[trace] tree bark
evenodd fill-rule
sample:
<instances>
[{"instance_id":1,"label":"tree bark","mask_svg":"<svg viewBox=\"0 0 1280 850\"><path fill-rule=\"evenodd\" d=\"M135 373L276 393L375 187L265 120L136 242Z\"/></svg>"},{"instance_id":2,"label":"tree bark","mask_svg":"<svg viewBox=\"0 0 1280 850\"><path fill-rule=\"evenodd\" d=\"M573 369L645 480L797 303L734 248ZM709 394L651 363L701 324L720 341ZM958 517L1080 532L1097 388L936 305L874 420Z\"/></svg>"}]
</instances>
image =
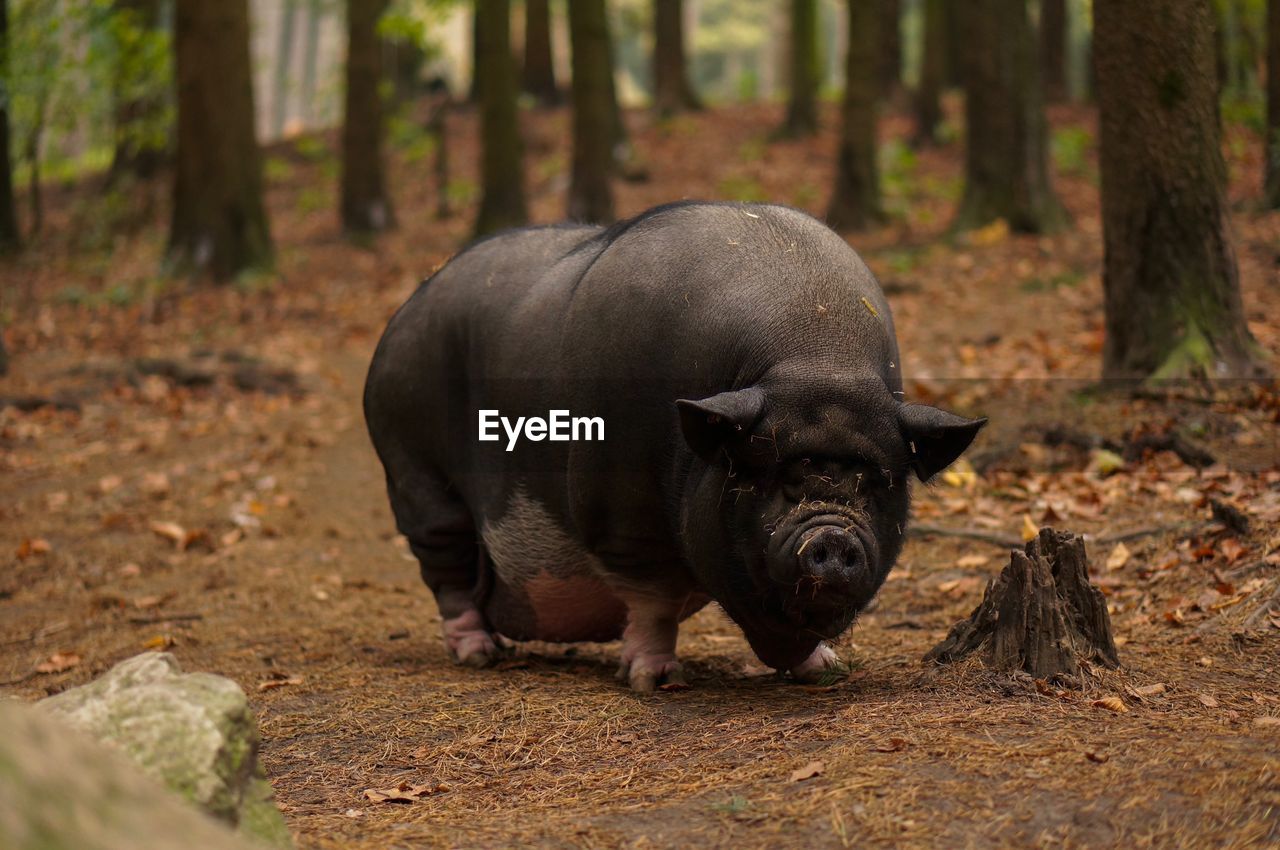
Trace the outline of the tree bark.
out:
<instances>
[{"instance_id":1,"label":"tree bark","mask_svg":"<svg viewBox=\"0 0 1280 850\"><path fill-rule=\"evenodd\" d=\"M347 0L348 49L346 63L346 88L342 144L341 220L344 232L349 236L360 237L390 229L394 222L393 209L385 187L383 145L383 111L380 88L382 80L382 44L377 32L377 24L388 4L388 0Z\"/></svg>"},{"instance_id":2,"label":"tree bark","mask_svg":"<svg viewBox=\"0 0 1280 850\"><path fill-rule=\"evenodd\" d=\"M789 63L789 97L786 118L778 134L784 137L797 137L813 135L818 131L817 96L820 83L817 40L818 12L816 0L791 0L790 44Z\"/></svg>"},{"instance_id":3,"label":"tree bark","mask_svg":"<svg viewBox=\"0 0 1280 850\"><path fill-rule=\"evenodd\" d=\"M154 35L161 25L161 0L115 0L113 13L130 16L127 25L130 35L118 42L113 93L115 147L109 177L114 179L127 174L143 179L155 176L164 164L170 152L167 145L154 144L137 132L138 125L157 121L165 106L164 96L158 93L139 93L138 67L144 60L137 54L145 48L143 42L147 35Z\"/></svg>"},{"instance_id":4,"label":"tree bark","mask_svg":"<svg viewBox=\"0 0 1280 850\"><path fill-rule=\"evenodd\" d=\"M484 65L483 42L485 37L482 31L484 24L484 17L480 9L480 0L475 0L473 9L472 28L472 58L473 62L471 84L468 99L472 104L477 104L481 101L484 82L483 78L488 69Z\"/></svg>"},{"instance_id":5,"label":"tree bark","mask_svg":"<svg viewBox=\"0 0 1280 850\"><path fill-rule=\"evenodd\" d=\"M901 30L902 0L870 0L879 5L878 18L880 28L879 83L880 94L887 98L894 96L901 89L903 56Z\"/></svg>"},{"instance_id":6,"label":"tree bark","mask_svg":"<svg viewBox=\"0 0 1280 850\"><path fill-rule=\"evenodd\" d=\"M1048 175L1047 130L1042 100L1037 44L1030 27L1025 0L972 0L964 17L964 44L966 88L966 186L955 224L957 230L977 228L1003 217L1014 231L1036 233L1051 231L1066 225L1067 215L1054 193Z\"/></svg>"},{"instance_id":7,"label":"tree bark","mask_svg":"<svg viewBox=\"0 0 1280 850\"><path fill-rule=\"evenodd\" d=\"M569 15L572 55L573 140L574 144L572 178L568 203L568 215L571 219L600 223L611 222L615 217L610 179L614 169L614 138L617 132L614 101L612 97L612 67L604 0L574 0L569 6Z\"/></svg>"},{"instance_id":8,"label":"tree bark","mask_svg":"<svg viewBox=\"0 0 1280 850\"><path fill-rule=\"evenodd\" d=\"M946 89L963 88L965 79L965 53L963 49L965 36L964 17L965 10L953 0L949 0L945 5L945 22L946 36L944 40L946 53Z\"/></svg>"},{"instance_id":9,"label":"tree bark","mask_svg":"<svg viewBox=\"0 0 1280 850\"><path fill-rule=\"evenodd\" d=\"M249 45L248 0L183 0L175 5L174 39L178 110L174 203L168 254L169 267L178 272L205 273L224 281L249 268L268 266L272 260L272 248L262 194L262 165L254 130L254 108Z\"/></svg>"},{"instance_id":10,"label":"tree bark","mask_svg":"<svg viewBox=\"0 0 1280 850\"><path fill-rule=\"evenodd\" d=\"M510 15L509 0L477 0L477 28L482 37L478 59L485 67L480 94L482 134L482 197L475 227L476 236L527 223L528 218L523 181L522 147L517 108L517 81L510 41Z\"/></svg>"},{"instance_id":11,"label":"tree bark","mask_svg":"<svg viewBox=\"0 0 1280 850\"><path fill-rule=\"evenodd\" d=\"M845 88L842 107L841 138L837 155L837 174L834 192L827 218L830 225L838 231L860 231L883 222L877 163L877 89L883 82L883 76L878 75L876 61L883 22L878 20L878 5L867 0L848 0L848 43Z\"/></svg>"},{"instance_id":12,"label":"tree bark","mask_svg":"<svg viewBox=\"0 0 1280 850\"><path fill-rule=\"evenodd\" d=\"M544 106L558 105L561 99L555 76L549 0L525 0L525 43L522 85L523 91L533 96Z\"/></svg>"},{"instance_id":13,"label":"tree bark","mask_svg":"<svg viewBox=\"0 0 1280 850\"><path fill-rule=\"evenodd\" d=\"M1042 75L1045 100L1050 103L1059 103L1067 100L1066 54L1067 50L1068 28L1066 13L1066 0L1041 0L1040 13L1040 42Z\"/></svg>"},{"instance_id":14,"label":"tree bark","mask_svg":"<svg viewBox=\"0 0 1280 850\"><path fill-rule=\"evenodd\" d=\"M1265 153L1265 201L1268 208L1273 209L1280 208L1280 0L1267 0L1267 59L1266 82L1267 116L1264 141Z\"/></svg>"},{"instance_id":15,"label":"tree bark","mask_svg":"<svg viewBox=\"0 0 1280 850\"><path fill-rule=\"evenodd\" d=\"M1120 379L1201 376L1212 378L1253 377L1261 371L1255 360L1256 346L1245 324L1234 251L1229 237L1225 195L1226 171L1221 145L1210 0L1188 0L1172 5L1159 0L1095 0L1093 10L1100 118L1106 331L1103 377Z\"/></svg>"},{"instance_id":16,"label":"tree bark","mask_svg":"<svg viewBox=\"0 0 1280 850\"><path fill-rule=\"evenodd\" d=\"M931 145L936 141L937 129L942 119L941 94L946 81L946 0L924 0L921 66L920 79L914 101L916 123L913 142L917 146Z\"/></svg>"},{"instance_id":17,"label":"tree bark","mask_svg":"<svg viewBox=\"0 0 1280 850\"><path fill-rule=\"evenodd\" d=\"M655 44L653 60L654 70L654 107L660 116L668 117L683 111L701 109L701 104L689 81L686 61L683 0L654 0Z\"/></svg>"},{"instance_id":18,"label":"tree bark","mask_svg":"<svg viewBox=\"0 0 1280 850\"><path fill-rule=\"evenodd\" d=\"M8 82L9 78L8 57L9 53L8 0L0 0L0 252L10 252L20 247L21 239L13 188L13 173L10 146L10 123Z\"/></svg>"}]
</instances>

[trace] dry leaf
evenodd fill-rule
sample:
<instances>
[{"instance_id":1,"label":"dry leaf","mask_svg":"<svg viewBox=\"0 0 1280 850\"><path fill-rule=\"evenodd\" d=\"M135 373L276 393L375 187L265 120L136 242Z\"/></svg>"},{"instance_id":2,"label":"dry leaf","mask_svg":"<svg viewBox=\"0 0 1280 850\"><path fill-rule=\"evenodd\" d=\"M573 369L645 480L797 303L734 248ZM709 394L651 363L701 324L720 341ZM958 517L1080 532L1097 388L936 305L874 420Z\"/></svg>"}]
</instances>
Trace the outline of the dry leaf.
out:
<instances>
[{"instance_id":1,"label":"dry leaf","mask_svg":"<svg viewBox=\"0 0 1280 850\"><path fill-rule=\"evenodd\" d=\"M443 784L432 785L428 784L414 785L407 782L402 782L397 787L386 789L368 789L363 792L363 796L372 802L379 803L411 803L424 799L437 793L442 793L449 790L447 786Z\"/></svg>"},{"instance_id":2,"label":"dry leaf","mask_svg":"<svg viewBox=\"0 0 1280 850\"><path fill-rule=\"evenodd\" d=\"M790 781L793 782L805 781L819 776L823 774L825 770L825 764L821 761L814 761L792 772L790 776Z\"/></svg>"},{"instance_id":3,"label":"dry leaf","mask_svg":"<svg viewBox=\"0 0 1280 850\"><path fill-rule=\"evenodd\" d=\"M898 737L891 737L885 742L873 748L873 752L891 753L904 751L909 747L909 740Z\"/></svg>"},{"instance_id":4,"label":"dry leaf","mask_svg":"<svg viewBox=\"0 0 1280 850\"><path fill-rule=\"evenodd\" d=\"M152 637L143 643L143 648L147 650L164 651L176 646L176 640L170 635L166 634L162 634Z\"/></svg>"},{"instance_id":5,"label":"dry leaf","mask_svg":"<svg viewBox=\"0 0 1280 850\"><path fill-rule=\"evenodd\" d=\"M81 656L75 653L59 653L54 654L48 659L35 667L35 672L42 674L60 673L74 668L81 663Z\"/></svg>"},{"instance_id":6,"label":"dry leaf","mask_svg":"<svg viewBox=\"0 0 1280 850\"><path fill-rule=\"evenodd\" d=\"M961 557L956 563L957 568L966 569L976 568L982 566L990 561L991 557L987 555L976 554L972 554Z\"/></svg>"},{"instance_id":7,"label":"dry leaf","mask_svg":"<svg viewBox=\"0 0 1280 850\"><path fill-rule=\"evenodd\" d=\"M1262 716L1260 717L1256 717L1253 721L1253 725L1257 727L1274 728L1280 728L1280 717L1270 716Z\"/></svg>"},{"instance_id":8,"label":"dry leaf","mask_svg":"<svg viewBox=\"0 0 1280 850\"><path fill-rule=\"evenodd\" d=\"M957 488L971 489L977 484L977 474L967 459L961 458L949 467L942 475L942 481L949 486Z\"/></svg>"},{"instance_id":9,"label":"dry leaf","mask_svg":"<svg viewBox=\"0 0 1280 850\"><path fill-rule=\"evenodd\" d=\"M1166 692L1167 688L1165 684L1161 682L1132 689L1133 693L1140 697L1147 697L1159 695Z\"/></svg>"},{"instance_id":10,"label":"dry leaf","mask_svg":"<svg viewBox=\"0 0 1280 850\"><path fill-rule=\"evenodd\" d=\"M1196 699L1203 705L1208 708L1215 708L1219 707L1219 703L1213 696L1206 694L1196 694Z\"/></svg>"},{"instance_id":11,"label":"dry leaf","mask_svg":"<svg viewBox=\"0 0 1280 850\"><path fill-rule=\"evenodd\" d=\"M48 541L42 538L27 538L22 540L16 552L17 557L21 560L37 555L48 554L51 550L51 546Z\"/></svg>"},{"instance_id":12,"label":"dry leaf","mask_svg":"<svg viewBox=\"0 0 1280 850\"><path fill-rule=\"evenodd\" d=\"M1109 759L1109 754L1086 751L1085 756L1089 761L1100 764L1106 763Z\"/></svg>"},{"instance_id":13,"label":"dry leaf","mask_svg":"<svg viewBox=\"0 0 1280 850\"><path fill-rule=\"evenodd\" d=\"M258 689L260 692L279 688L292 685L301 685L304 679L300 676L290 676L285 673L276 671L270 674L270 677L265 681L259 684Z\"/></svg>"},{"instance_id":14,"label":"dry leaf","mask_svg":"<svg viewBox=\"0 0 1280 850\"><path fill-rule=\"evenodd\" d=\"M1032 520L1030 516L1024 514L1021 530L1021 536L1024 542L1028 542L1034 539L1038 536L1039 530L1037 526Z\"/></svg>"},{"instance_id":15,"label":"dry leaf","mask_svg":"<svg viewBox=\"0 0 1280 850\"><path fill-rule=\"evenodd\" d=\"M1092 703L1093 707L1102 708L1117 713L1127 713L1129 710L1120 697L1112 695L1093 701Z\"/></svg>"},{"instance_id":16,"label":"dry leaf","mask_svg":"<svg viewBox=\"0 0 1280 850\"><path fill-rule=\"evenodd\" d=\"M1091 458L1087 470L1105 477L1124 468L1125 462L1121 456L1105 449L1095 449L1091 454Z\"/></svg>"},{"instance_id":17,"label":"dry leaf","mask_svg":"<svg viewBox=\"0 0 1280 850\"><path fill-rule=\"evenodd\" d=\"M1131 551L1123 542L1119 542L1112 550L1107 559L1106 564L1107 569L1112 571L1122 569L1129 560L1131 556Z\"/></svg>"}]
</instances>

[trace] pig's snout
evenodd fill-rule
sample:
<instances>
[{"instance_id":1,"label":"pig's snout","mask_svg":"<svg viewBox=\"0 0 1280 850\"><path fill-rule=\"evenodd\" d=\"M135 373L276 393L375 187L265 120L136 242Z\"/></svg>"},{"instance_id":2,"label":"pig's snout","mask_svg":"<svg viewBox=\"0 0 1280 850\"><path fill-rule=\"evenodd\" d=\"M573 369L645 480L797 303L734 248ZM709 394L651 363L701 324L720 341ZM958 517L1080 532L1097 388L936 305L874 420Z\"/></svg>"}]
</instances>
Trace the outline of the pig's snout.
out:
<instances>
[{"instance_id":1,"label":"pig's snout","mask_svg":"<svg viewBox=\"0 0 1280 850\"><path fill-rule=\"evenodd\" d=\"M803 533L796 551L796 602L805 607L842 607L859 598L864 587L870 583L870 568L866 549L855 531L840 526L822 525Z\"/></svg>"}]
</instances>

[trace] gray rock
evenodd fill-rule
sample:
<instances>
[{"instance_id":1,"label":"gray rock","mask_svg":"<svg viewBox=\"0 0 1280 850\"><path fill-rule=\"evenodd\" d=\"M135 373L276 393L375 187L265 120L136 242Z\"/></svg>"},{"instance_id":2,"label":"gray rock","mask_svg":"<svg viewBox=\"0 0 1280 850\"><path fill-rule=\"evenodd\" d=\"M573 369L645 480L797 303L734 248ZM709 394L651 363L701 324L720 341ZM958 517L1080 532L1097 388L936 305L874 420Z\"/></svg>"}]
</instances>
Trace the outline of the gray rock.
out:
<instances>
[{"instance_id":1,"label":"gray rock","mask_svg":"<svg viewBox=\"0 0 1280 850\"><path fill-rule=\"evenodd\" d=\"M250 850L261 847L207 816L148 777L115 748L95 742L48 713L17 702L0 700L0 805L0 847L10 850Z\"/></svg>"},{"instance_id":2,"label":"gray rock","mask_svg":"<svg viewBox=\"0 0 1280 850\"><path fill-rule=\"evenodd\" d=\"M146 653L120 663L97 680L41 701L38 705L96 739L120 747L148 775L200 806L203 810L245 834L276 847L292 847L292 841L282 817L272 801L272 791L258 759L259 737L256 722L243 691L232 680L206 673L183 674L173 656L166 653Z\"/></svg>"}]
</instances>

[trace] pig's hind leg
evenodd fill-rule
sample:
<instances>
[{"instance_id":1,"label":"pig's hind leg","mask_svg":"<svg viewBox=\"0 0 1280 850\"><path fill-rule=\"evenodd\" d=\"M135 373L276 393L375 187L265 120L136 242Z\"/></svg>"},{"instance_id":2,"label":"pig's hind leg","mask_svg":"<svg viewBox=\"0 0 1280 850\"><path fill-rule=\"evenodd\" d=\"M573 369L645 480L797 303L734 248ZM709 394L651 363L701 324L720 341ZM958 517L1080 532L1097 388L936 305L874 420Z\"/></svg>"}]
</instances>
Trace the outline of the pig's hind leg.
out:
<instances>
[{"instance_id":1,"label":"pig's hind leg","mask_svg":"<svg viewBox=\"0 0 1280 850\"><path fill-rule=\"evenodd\" d=\"M668 599L629 592L616 593L627 607L628 619L623 638L621 665L618 674L619 678L627 680L634 691L645 693L650 692L663 685L685 685L684 671L676 656L676 646L680 617L687 603L686 598Z\"/></svg>"},{"instance_id":2,"label":"pig's hind leg","mask_svg":"<svg viewBox=\"0 0 1280 850\"><path fill-rule=\"evenodd\" d=\"M423 579L435 596L441 616L444 641L453 661L470 666L482 667L492 663L499 653L492 633L476 603L481 577L481 553L471 512L442 475L432 470L414 470L406 474L388 475L388 489L398 529L408 540L411 550L419 562Z\"/></svg>"}]
</instances>

